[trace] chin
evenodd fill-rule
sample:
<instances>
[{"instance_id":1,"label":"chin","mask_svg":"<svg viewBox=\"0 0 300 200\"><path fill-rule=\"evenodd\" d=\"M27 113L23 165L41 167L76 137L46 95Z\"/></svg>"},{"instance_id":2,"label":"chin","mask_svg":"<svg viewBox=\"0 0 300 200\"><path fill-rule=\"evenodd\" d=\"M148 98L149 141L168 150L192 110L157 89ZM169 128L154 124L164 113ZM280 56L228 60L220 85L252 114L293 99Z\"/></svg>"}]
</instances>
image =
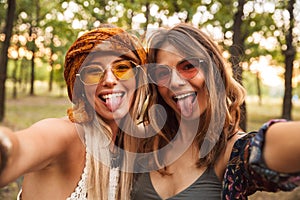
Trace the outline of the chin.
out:
<instances>
[{"instance_id":1,"label":"chin","mask_svg":"<svg viewBox=\"0 0 300 200\"><path fill-rule=\"evenodd\" d=\"M125 117L129 112L129 110L127 109L119 109L121 110L116 110L116 111L112 113L114 119L119 120Z\"/></svg>"}]
</instances>

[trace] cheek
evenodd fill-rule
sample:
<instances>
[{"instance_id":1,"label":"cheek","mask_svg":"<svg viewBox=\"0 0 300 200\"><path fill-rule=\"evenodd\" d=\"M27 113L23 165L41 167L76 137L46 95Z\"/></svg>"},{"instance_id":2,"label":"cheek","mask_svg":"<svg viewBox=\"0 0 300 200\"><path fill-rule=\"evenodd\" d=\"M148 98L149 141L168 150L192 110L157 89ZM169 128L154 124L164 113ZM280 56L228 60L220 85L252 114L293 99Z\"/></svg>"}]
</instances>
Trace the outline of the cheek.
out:
<instances>
[{"instance_id":1,"label":"cheek","mask_svg":"<svg viewBox=\"0 0 300 200\"><path fill-rule=\"evenodd\" d=\"M123 85L123 87L125 87L127 91L134 91L138 89L137 86L136 82L133 78L133 80L129 80L122 83Z\"/></svg>"},{"instance_id":2,"label":"cheek","mask_svg":"<svg viewBox=\"0 0 300 200\"><path fill-rule=\"evenodd\" d=\"M159 93L165 101L167 100L166 97L167 97L168 89L167 87L157 87L157 89Z\"/></svg>"},{"instance_id":3,"label":"cheek","mask_svg":"<svg viewBox=\"0 0 300 200\"><path fill-rule=\"evenodd\" d=\"M85 86L84 91L85 89L85 95L88 101L91 105L94 105L95 97L95 95L97 87L95 86Z\"/></svg>"},{"instance_id":4,"label":"cheek","mask_svg":"<svg viewBox=\"0 0 300 200\"><path fill-rule=\"evenodd\" d=\"M162 99L166 104L172 108L172 110L176 110L177 108L177 104L173 99L171 96L172 96L172 92L168 89L170 88L164 87L158 87L158 92L160 95Z\"/></svg>"},{"instance_id":5,"label":"cheek","mask_svg":"<svg viewBox=\"0 0 300 200\"><path fill-rule=\"evenodd\" d=\"M200 108L202 111L206 109L207 107L208 102L209 98L209 92L207 88L205 83L205 79L203 73L200 72L195 78L196 79L191 80L190 83L195 90L196 90L198 94L197 95L198 101Z\"/></svg>"},{"instance_id":6,"label":"cheek","mask_svg":"<svg viewBox=\"0 0 300 200\"><path fill-rule=\"evenodd\" d=\"M189 82L193 88L197 90L200 94L204 93L208 93L205 80L204 74L200 71L195 78L191 79Z\"/></svg>"},{"instance_id":7,"label":"cheek","mask_svg":"<svg viewBox=\"0 0 300 200\"><path fill-rule=\"evenodd\" d=\"M205 87L205 76L202 70L200 70L196 77L197 81L198 81L198 85L200 85L200 87Z\"/></svg>"},{"instance_id":8,"label":"cheek","mask_svg":"<svg viewBox=\"0 0 300 200\"><path fill-rule=\"evenodd\" d=\"M138 87L137 89L136 81L134 80L131 80L127 81L123 83L123 87L127 89L126 90L128 95L128 97L130 101L131 104L133 96L133 95L135 91L139 89Z\"/></svg>"}]
</instances>

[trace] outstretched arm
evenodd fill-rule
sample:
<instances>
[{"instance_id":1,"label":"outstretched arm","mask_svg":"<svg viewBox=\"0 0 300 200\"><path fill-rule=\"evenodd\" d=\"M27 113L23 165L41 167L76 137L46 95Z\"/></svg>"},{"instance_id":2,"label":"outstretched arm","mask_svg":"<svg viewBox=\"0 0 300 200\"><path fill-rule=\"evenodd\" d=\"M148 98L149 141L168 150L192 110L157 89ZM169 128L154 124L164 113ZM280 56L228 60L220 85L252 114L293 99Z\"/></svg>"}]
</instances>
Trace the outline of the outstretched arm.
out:
<instances>
[{"instance_id":1,"label":"outstretched arm","mask_svg":"<svg viewBox=\"0 0 300 200\"><path fill-rule=\"evenodd\" d=\"M26 173L41 170L54 163L65 154L67 150L77 136L75 125L66 119L47 119L36 123L30 127L21 131L15 132L3 127L0 128L1 158L1 162L0 164L2 172L0 175L0 187L2 187Z\"/></svg>"},{"instance_id":2,"label":"outstretched arm","mask_svg":"<svg viewBox=\"0 0 300 200\"><path fill-rule=\"evenodd\" d=\"M290 122L286 122L276 123L270 126L266 133L265 143L263 151L263 157L267 166L271 169L275 171L286 173L300 172L300 121L294 121Z\"/></svg>"}]
</instances>

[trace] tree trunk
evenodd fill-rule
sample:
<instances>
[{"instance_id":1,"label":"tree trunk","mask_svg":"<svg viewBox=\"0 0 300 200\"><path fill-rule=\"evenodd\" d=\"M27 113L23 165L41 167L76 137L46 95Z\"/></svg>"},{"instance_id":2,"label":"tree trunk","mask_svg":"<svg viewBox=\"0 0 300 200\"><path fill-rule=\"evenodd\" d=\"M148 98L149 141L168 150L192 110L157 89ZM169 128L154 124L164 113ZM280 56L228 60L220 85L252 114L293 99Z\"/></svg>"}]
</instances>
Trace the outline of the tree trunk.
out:
<instances>
[{"instance_id":1,"label":"tree trunk","mask_svg":"<svg viewBox=\"0 0 300 200\"><path fill-rule=\"evenodd\" d=\"M2 46L0 58L0 121L3 121L5 114L5 86L7 71L8 55L7 57L8 51L8 49L10 45L10 40L12 33L14 18L16 6L16 1L14 0L9 0L8 3L8 7L6 17L6 24L4 32L5 36L5 39Z\"/></svg>"},{"instance_id":2,"label":"tree trunk","mask_svg":"<svg viewBox=\"0 0 300 200\"><path fill-rule=\"evenodd\" d=\"M243 13L243 9L245 2L245 0L238 0L238 10L235 14L234 18L233 31L233 43L229 50L231 55L230 60L230 61L232 65L233 74L233 78L239 82L241 85L242 83L242 74L243 70L241 65L240 64L241 58L244 53L244 42L242 39L242 32L241 30ZM247 128L247 119L246 106L246 102L244 101L240 108L241 110L241 117L240 126L245 132Z\"/></svg>"},{"instance_id":3,"label":"tree trunk","mask_svg":"<svg viewBox=\"0 0 300 200\"><path fill-rule=\"evenodd\" d=\"M131 9L130 17L127 17L128 24L130 25L130 28L132 28L132 20L134 16L134 11L135 10ZM130 2L133 6L135 4L135 0L130 0Z\"/></svg>"},{"instance_id":4,"label":"tree trunk","mask_svg":"<svg viewBox=\"0 0 300 200\"><path fill-rule=\"evenodd\" d=\"M14 62L14 67L12 75L13 85L13 87L12 98L15 99L17 98L17 81L18 83L17 79L18 81L17 77L18 63L18 59L15 59Z\"/></svg>"},{"instance_id":5,"label":"tree trunk","mask_svg":"<svg viewBox=\"0 0 300 200\"><path fill-rule=\"evenodd\" d=\"M150 4L148 1L145 3L146 9L145 14L146 20L144 30L147 31L148 23L149 25L150 11Z\"/></svg>"},{"instance_id":6,"label":"tree trunk","mask_svg":"<svg viewBox=\"0 0 300 200\"><path fill-rule=\"evenodd\" d=\"M30 96L34 96L34 88L35 72L35 66L34 62L35 56L35 49L33 46L32 53L33 55L31 61L31 74L30 78L31 76L30 81ZM35 45L34 43L34 39L33 41L33 45Z\"/></svg>"},{"instance_id":7,"label":"tree trunk","mask_svg":"<svg viewBox=\"0 0 300 200\"><path fill-rule=\"evenodd\" d=\"M259 105L262 105L262 99L261 90L260 77L260 73L258 72L256 72L256 79L257 89L258 101Z\"/></svg>"},{"instance_id":8,"label":"tree trunk","mask_svg":"<svg viewBox=\"0 0 300 200\"><path fill-rule=\"evenodd\" d=\"M34 31L34 29L39 26L40 8L39 0L34 0L35 4L36 8L35 7L36 15L35 17L36 25L34 28L33 23L34 22L31 22L30 29L30 35L32 39L32 54L33 54L31 62L31 72L30 89L30 96L33 96L35 94L34 90L35 72L35 61L34 63L35 58L35 54L36 48L35 41L37 37L37 31Z\"/></svg>"},{"instance_id":9,"label":"tree trunk","mask_svg":"<svg viewBox=\"0 0 300 200\"><path fill-rule=\"evenodd\" d=\"M285 74L285 88L283 102L282 118L290 120L292 119L291 115L292 105L292 82L293 66L293 62L295 58L296 53L295 48L293 45L293 36L294 20L293 7L295 3L295 0L290 0L288 4L288 9L290 16L290 25L288 30L285 36L287 47L286 51L283 52L283 53L285 57L285 69L286 67Z\"/></svg>"},{"instance_id":10,"label":"tree trunk","mask_svg":"<svg viewBox=\"0 0 300 200\"><path fill-rule=\"evenodd\" d=\"M26 58L22 58L21 63L19 70L19 77L18 81L20 90L21 92L26 93L27 80L26 75L27 77L27 62Z\"/></svg>"},{"instance_id":11,"label":"tree trunk","mask_svg":"<svg viewBox=\"0 0 300 200\"><path fill-rule=\"evenodd\" d=\"M50 68L50 72L49 76L50 74L49 79L49 86L48 91L51 92L52 92L53 86L54 69L54 62L52 58L52 52L50 56L50 60L49 62L50 66L51 70Z\"/></svg>"}]
</instances>

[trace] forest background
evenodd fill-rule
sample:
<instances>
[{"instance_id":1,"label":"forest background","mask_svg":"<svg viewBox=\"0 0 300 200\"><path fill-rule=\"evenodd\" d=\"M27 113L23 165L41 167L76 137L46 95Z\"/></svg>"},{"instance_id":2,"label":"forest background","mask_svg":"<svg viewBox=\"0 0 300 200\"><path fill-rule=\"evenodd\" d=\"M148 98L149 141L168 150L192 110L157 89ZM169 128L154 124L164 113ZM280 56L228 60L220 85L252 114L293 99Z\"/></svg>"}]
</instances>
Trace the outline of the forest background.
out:
<instances>
[{"instance_id":1,"label":"forest background","mask_svg":"<svg viewBox=\"0 0 300 200\"><path fill-rule=\"evenodd\" d=\"M224 56L228 61L232 70L233 77L245 86L249 96L242 106L243 118L240 125L245 130L257 129L266 120L272 118L300 119L299 100L300 62L299 58L300 24L300 0L155 0L121 0L117 1L107 0L74 0L70 1L58 0L0 0L0 122L15 129L22 128L38 119L39 115L52 117L64 115L70 102L61 99L67 99L65 84L62 76L64 57L67 50L77 37L87 30L93 29L104 23L110 23L124 28L143 39L153 29L161 27L170 27L181 22L190 23L207 33L217 43L222 47ZM0 190L1 194L10 196L19 188L12 186ZM295 191L290 198L295 199L300 197L299 192ZM31 114L35 110L35 114L24 118L26 112ZM41 115L37 114L39 106L44 109L40 111ZM265 200L269 194L263 194ZM260 199L259 195L252 198ZM55 111L54 107L60 108Z\"/></svg>"}]
</instances>

